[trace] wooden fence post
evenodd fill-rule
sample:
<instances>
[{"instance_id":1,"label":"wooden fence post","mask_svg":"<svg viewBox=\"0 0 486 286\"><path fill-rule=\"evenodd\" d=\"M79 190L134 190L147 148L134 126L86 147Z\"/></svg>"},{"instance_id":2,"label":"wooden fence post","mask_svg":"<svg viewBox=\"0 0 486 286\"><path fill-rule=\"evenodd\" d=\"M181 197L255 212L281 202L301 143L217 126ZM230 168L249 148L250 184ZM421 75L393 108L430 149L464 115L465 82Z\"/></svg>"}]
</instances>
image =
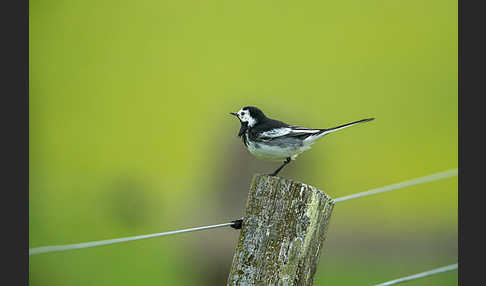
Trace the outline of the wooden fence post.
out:
<instances>
[{"instance_id":1,"label":"wooden fence post","mask_svg":"<svg viewBox=\"0 0 486 286\"><path fill-rule=\"evenodd\" d=\"M229 285L312 285L331 214L334 204L333 200L322 191L306 184L283 178L264 175L255 175L249 193L245 215L227 283Z\"/></svg>"}]
</instances>

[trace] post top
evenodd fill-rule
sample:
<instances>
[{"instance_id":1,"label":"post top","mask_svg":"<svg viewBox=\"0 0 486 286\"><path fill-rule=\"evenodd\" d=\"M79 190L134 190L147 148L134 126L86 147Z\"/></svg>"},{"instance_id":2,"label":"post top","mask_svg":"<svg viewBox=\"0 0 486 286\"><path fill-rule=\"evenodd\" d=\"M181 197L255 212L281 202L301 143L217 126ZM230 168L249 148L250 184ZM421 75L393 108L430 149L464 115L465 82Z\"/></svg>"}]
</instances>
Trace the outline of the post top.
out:
<instances>
[{"instance_id":1,"label":"post top","mask_svg":"<svg viewBox=\"0 0 486 286\"><path fill-rule=\"evenodd\" d=\"M306 187L316 192L318 192L325 196L328 201L334 205L334 201L332 197L322 190L318 188L313 186L294 179L287 178L276 176L272 176L268 174L255 173L253 179L253 181L264 179L268 181L268 182L275 183L281 182L282 183L292 185L290 184L295 184Z\"/></svg>"}]
</instances>

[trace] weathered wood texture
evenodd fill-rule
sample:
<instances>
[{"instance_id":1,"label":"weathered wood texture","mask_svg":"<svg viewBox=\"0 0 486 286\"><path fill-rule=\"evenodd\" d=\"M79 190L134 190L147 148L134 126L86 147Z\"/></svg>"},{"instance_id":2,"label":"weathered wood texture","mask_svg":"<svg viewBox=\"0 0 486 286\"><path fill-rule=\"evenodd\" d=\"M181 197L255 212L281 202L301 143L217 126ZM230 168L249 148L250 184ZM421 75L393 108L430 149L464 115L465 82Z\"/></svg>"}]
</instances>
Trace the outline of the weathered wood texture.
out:
<instances>
[{"instance_id":1,"label":"weathered wood texture","mask_svg":"<svg viewBox=\"0 0 486 286\"><path fill-rule=\"evenodd\" d=\"M312 285L326 233L334 203L332 199L322 191L306 184L278 177L273 177L266 175L255 175L250 189L243 223L228 280L226 285Z\"/></svg>"}]
</instances>

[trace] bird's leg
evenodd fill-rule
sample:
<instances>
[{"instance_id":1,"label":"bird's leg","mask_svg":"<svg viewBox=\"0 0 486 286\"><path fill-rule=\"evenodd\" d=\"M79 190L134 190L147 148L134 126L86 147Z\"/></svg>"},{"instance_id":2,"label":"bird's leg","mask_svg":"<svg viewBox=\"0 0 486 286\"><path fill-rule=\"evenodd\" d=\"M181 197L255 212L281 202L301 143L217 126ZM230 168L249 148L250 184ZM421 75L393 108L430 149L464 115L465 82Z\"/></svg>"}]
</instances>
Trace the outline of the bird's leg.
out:
<instances>
[{"instance_id":1,"label":"bird's leg","mask_svg":"<svg viewBox=\"0 0 486 286\"><path fill-rule=\"evenodd\" d=\"M271 174L268 175L272 176L276 176L281 169L286 165L291 162L291 158L289 157L287 157L283 164L276 170Z\"/></svg>"}]
</instances>

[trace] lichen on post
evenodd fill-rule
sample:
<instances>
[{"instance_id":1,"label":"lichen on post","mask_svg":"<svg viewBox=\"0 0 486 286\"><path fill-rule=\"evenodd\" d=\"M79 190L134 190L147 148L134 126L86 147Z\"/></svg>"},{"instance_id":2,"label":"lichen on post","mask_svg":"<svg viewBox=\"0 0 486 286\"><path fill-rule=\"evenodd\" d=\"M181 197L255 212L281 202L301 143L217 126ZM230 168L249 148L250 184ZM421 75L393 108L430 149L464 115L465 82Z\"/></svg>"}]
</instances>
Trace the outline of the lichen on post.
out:
<instances>
[{"instance_id":1,"label":"lichen on post","mask_svg":"<svg viewBox=\"0 0 486 286\"><path fill-rule=\"evenodd\" d=\"M332 199L322 191L306 184L288 179L263 175L255 175L249 193L244 219L228 279L227 285L312 285L326 233L334 203Z\"/></svg>"}]
</instances>

